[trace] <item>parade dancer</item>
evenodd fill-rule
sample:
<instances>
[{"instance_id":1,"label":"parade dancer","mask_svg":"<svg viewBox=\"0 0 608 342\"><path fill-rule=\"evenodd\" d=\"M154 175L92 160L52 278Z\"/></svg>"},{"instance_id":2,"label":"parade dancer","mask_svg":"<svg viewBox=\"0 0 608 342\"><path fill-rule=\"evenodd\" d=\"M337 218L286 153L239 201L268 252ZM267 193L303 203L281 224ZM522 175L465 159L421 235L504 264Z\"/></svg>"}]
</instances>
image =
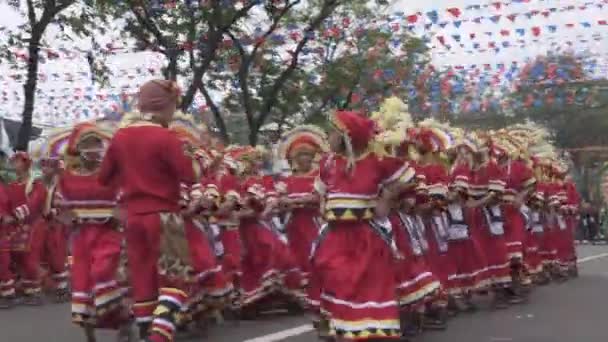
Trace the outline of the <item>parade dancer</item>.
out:
<instances>
[{"instance_id":1,"label":"parade dancer","mask_svg":"<svg viewBox=\"0 0 608 342\"><path fill-rule=\"evenodd\" d=\"M48 147L41 157L39 162L42 173L41 179L47 190L47 197L43 211L43 219L37 222L45 226L45 234L43 255L43 259L46 263L51 276L55 298L57 302L64 302L69 300L70 296L68 284L69 273L67 267L68 241L68 234L64 225L54 219L54 213L51 207L52 200L63 164L59 157L51 154L55 138L51 137L47 144Z\"/></svg>"},{"instance_id":2,"label":"parade dancer","mask_svg":"<svg viewBox=\"0 0 608 342\"><path fill-rule=\"evenodd\" d=\"M527 272L533 283L538 285L546 282L543 271L544 257L540 249L544 233L544 223L546 216L544 212L545 208L545 188L543 172L543 168L538 158L531 157L536 185L528 200L527 204L530 209L525 244L525 256L524 260Z\"/></svg>"},{"instance_id":3,"label":"parade dancer","mask_svg":"<svg viewBox=\"0 0 608 342\"><path fill-rule=\"evenodd\" d=\"M520 147L517 143L512 143L511 148L498 160L506 176L506 187L503 196L503 210L505 221L505 235L507 250L511 265L512 286L508 292L511 301L514 302L521 298L523 288L529 285L530 279L526 275L527 272L524 261L527 223L525 215L529 215L529 208L525 205L534 189L536 181L532 170L526 163L521 154ZM505 141L503 146L507 146L507 142Z\"/></svg>"},{"instance_id":4,"label":"parade dancer","mask_svg":"<svg viewBox=\"0 0 608 342\"><path fill-rule=\"evenodd\" d=\"M508 305L504 289L512 284L511 271L506 242L504 235L504 218L501 206L506 183L504 174L495 161L496 157L504 153L503 149L490 137L478 152L474 172L474 176L471 188L476 197L471 203L471 223L480 230L479 238L486 260L486 267L484 271L490 281L494 294L494 307L498 309L505 309Z\"/></svg>"},{"instance_id":5,"label":"parade dancer","mask_svg":"<svg viewBox=\"0 0 608 342\"><path fill-rule=\"evenodd\" d=\"M227 307L232 314L238 310L240 298L240 281L242 274L242 244L239 227L239 220L236 213L240 206L241 201L240 188L240 184L238 176L238 166L236 161L231 155L236 150L226 150L212 166L208 176L205 180L201 181L203 191L207 188L218 193L218 204L216 210L213 214L213 219L219 230L218 240L216 243L218 247L217 254L221 254L220 258L224 274L228 282L232 288L232 298Z\"/></svg>"},{"instance_id":6,"label":"parade dancer","mask_svg":"<svg viewBox=\"0 0 608 342\"><path fill-rule=\"evenodd\" d=\"M189 207L204 215L184 218L185 232L188 243L192 269L181 281L189 290L189 298L184 310L183 323L193 321L201 327L206 314L223 308L224 303L232 288L227 282L215 252L215 234L212 230L213 217L207 214L216 207L219 194L213 189L206 189L201 193L199 185L195 184L191 189L182 184L182 209L185 210ZM175 114L169 128L178 136L186 148L187 154L193 158L193 165L199 165L201 175L208 175L213 161L211 154L200 148L202 143L199 139L200 133L200 127L196 125L192 118L181 113Z\"/></svg>"},{"instance_id":7,"label":"parade dancer","mask_svg":"<svg viewBox=\"0 0 608 342\"><path fill-rule=\"evenodd\" d=\"M15 296L15 278L11 271L11 262L20 276L21 289L24 296L24 305L42 305L42 299L40 277L40 261L44 241L45 227L36 221L42 220L42 211L47 195L45 187L40 181L34 180L31 172L32 160L26 152L17 152L11 158L17 176L17 180L9 184L6 188L8 203L7 209L13 219L5 217L4 238L7 243L3 249L11 253L3 253L0 262L0 278L3 282L2 292L9 298Z\"/></svg>"},{"instance_id":8,"label":"parade dancer","mask_svg":"<svg viewBox=\"0 0 608 342\"><path fill-rule=\"evenodd\" d=\"M14 280L12 274L9 270L11 261L11 253L9 233L10 231L10 226L14 221L10 211L8 195L4 184L0 184L0 309L10 309L15 303L15 299L16 295L14 285Z\"/></svg>"},{"instance_id":9,"label":"parade dancer","mask_svg":"<svg viewBox=\"0 0 608 342\"><path fill-rule=\"evenodd\" d=\"M320 160L320 175L314 185L321 198L321 207L324 218L328 223L321 229L319 239L312 248L313 272L318 272L322 290L321 301L321 311L326 312L329 325L329 334L338 341L399 339L401 335L398 299L396 294L397 282L396 258L401 257L392 236L392 228L388 218L390 203L405 186L414 186L415 170L398 158L382 157L368 150L368 146L375 134L374 122L354 112L338 111L331 118L333 129L328 138L333 152Z\"/></svg>"},{"instance_id":10,"label":"parade dancer","mask_svg":"<svg viewBox=\"0 0 608 342\"><path fill-rule=\"evenodd\" d=\"M447 327L448 283L447 279L450 273L454 271L454 265L449 251L448 236L448 217L445 208L448 192L448 178L447 166L441 157L449 147L449 138L445 132L447 127L440 128L441 124L433 120L427 120L420 124L415 140L419 155L418 170L419 174L424 176L425 187L423 192L418 192L417 201L419 214L418 218L419 224L428 247L424 249L425 255L435 274L439 276L445 285L436 293L436 297L428 305L424 323L426 329L442 330Z\"/></svg>"},{"instance_id":11,"label":"parade dancer","mask_svg":"<svg viewBox=\"0 0 608 342\"><path fill-rule=\"evenodd\" d=\"M572 276L578 276L577 258L574 240L575 233L579 222L578 217L581 198L579 193L571 177L567 176L566 177L564 185L566 194L566 202L562 208L562 212L565 217L567 226L567 230L564 234L563 242L560 248L560 254L567 265L569 274Z\"/></svg>"},{"instance_id":12,"label":"parade dancer","mask_svg":"<svg viewBox=\"0 0 608 342\"><path fill-rule=\"evenodd\" d=\"M176 321L188 294L171 283L160 286L159 273L183 275L187 272L190 259L188 243L185 237L183 221L180 211L180 190L182 184L189 187L198 180L192 158L186 155L184 146L177 136L168 127L176 110L180 97L179 89L175 83L163 80L152 80L141 86L138 96L138 111L136 120L116 132L106 153L99 176L100 183L107 186L120 185L123 194L121 200L126 211L126 224L125 231L129 272L136 320L140 325L140 338L155 342L173 341Z\"/></svg>"},{"instance_id":13,"label":"parade dancer","mask_svg":"<svg viewBox=\"0 0 608 342\"><path fill-rule=\"evenodd\" d=\"M116 186L105 187L99 184L97 178L104 149L104 143L110 139L109 133L101 131L94 123L85 123L75 126L70 138L67 153L78 161L73 167L62 172L57 182L52 203L52 211L56 212L55 220L71 229L72 257L71 273L72 295L72 322L83 327L88 342L96 342L95 329L109 329L118 330L118 341L130 341L131 314L129 310L124 304L125 289L121 287L117 280L123 237L119 227L119 223L114 216L118 191Z\"/></svg>"},{"instance_id":14,"label":"parade dancer","mask_svg":"<svg viewBox=\"0 0 608 342\"><path fill-rule=\"evenodd\" d=\"M286 185L286 198L283 202L287 210L286 231L289 247L295 258L302 280L307 287L307 297L308 303L313 312L318 314L320 294L318 280L311 271L310 258L310 251L313 243L317 236L320 224L319 209L319 197L314 192L314 181L318 173L318 160L321 154L328 150L325 134L319 128L312 126L299 126L283 136L280 142L279 153L282 160L287 160L291 168L291 174L282 180Z\"/></svg>"},{"instance_id":15,"label":"parade dancer","mask_svg":"<svg viewBox=\"0 0 608 342\"><path fill-rule=\"evenodd\" d=\"M232 154L242 167L240 196L242 200L242 206L236 214L240 220L239 227L241 240L243 244L242 273L240 280L241 291L240 306L242 318L254 319L262 308L274 304L278 301L282 302L295 300L287 290L294 289L287 282L290 278L290 274L297 269L293 257L288 249L284 230L271 220L278 219L277 214L280 206L279 195L272 178L261 174L263 155L261 150L251 147L242 147L239 152Z\"/></svg>"},{"instance_id":16,"label":"parade dancer","mask_svg":"<svg viewBox=\"0 0 608 342\"><path fill-rule=\"evenodd\" d=\"M464 310L470 311L475 309L475 305L471 302L473 292L484 289L490 284L485 269L487 263L479 239L480 231L477 226L472 224L470 202L478 195L471 190L474 179L473 175L474 155L478 149L479 143L473 136L465 137L463 132L459 133L455 144L456 156L450 174L450 178L447 210L448 220L448 246L450 253L453 257L455 272L448 276L448 292L457 300L463 299Z\"/></svg>"}]
</instances>

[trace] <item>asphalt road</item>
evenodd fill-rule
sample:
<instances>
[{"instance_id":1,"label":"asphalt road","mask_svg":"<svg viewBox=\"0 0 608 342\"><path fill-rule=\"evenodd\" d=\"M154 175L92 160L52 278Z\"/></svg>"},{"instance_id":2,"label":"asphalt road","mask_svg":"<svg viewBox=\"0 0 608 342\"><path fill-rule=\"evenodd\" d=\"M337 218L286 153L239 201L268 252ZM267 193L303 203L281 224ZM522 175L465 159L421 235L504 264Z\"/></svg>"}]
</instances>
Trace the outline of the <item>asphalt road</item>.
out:
<instances>
[{"instance_id":1,"label":"asphalt road","mask_svg":"<svg viewBox=\"0 0 608 342\"><path fill-rule=\"evenodd\" d=\"M415 340L426 342L446 342L450 341L485 342L608 342L608 330L606 326L608 313L608 246L579 246L579 257L582 261L580 269L580 277L563 284L554 284L536 289L533 293L529 303L501 311L494 311L484 308L475 314L463 314L451 320L447 332L427 333ZM0 311L0 341L14 342L29 341L66 342L79 342L83 340L80 330L70 324L69 305L47 305L41 308L31 308L21 307L8 311ZM206 337L178 340L183 342L198 341L221 342L309 342L317 340L307 317L276 315L264 317L254 322L227 322L220 326L210 328ZM114 341L113 333L101 333L98 342L107 342Z\"/></svg>"}]
</instances>

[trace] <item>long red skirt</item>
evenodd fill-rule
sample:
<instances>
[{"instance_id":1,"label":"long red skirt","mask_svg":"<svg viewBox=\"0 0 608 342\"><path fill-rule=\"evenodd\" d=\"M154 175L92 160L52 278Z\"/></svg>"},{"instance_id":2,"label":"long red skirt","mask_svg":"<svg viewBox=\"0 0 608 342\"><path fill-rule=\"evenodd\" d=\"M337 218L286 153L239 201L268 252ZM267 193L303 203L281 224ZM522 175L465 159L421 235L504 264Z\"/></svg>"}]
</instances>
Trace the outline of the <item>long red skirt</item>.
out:
<instances>
[{"instance_id":1,"label":"long red skirt","mask_svg":"<svg viewBox=\"0 0 608 342\"><path fill-rule=\"evenodd\" d=\"M397 283L395 256L390 247L370 225L367 221L349 221L345 222L332 222L326 231L320 232L323 236L313 256L313 269L319 276L323 292L321 298L321 310L328 315L330 326L330 334L346 340L362 340L378 338L396 338L400 336L399 308L396 291Z\"/></svg>"},{"instance_id":2,"label":"long red skirt","mask_svg":"<svg viewBox=\"0 0 608 342\"><path fill-rule=\"evenodd\" d=\"M558 228L553 225L545 224L544 227L544 231L541 238L539 242L539 252L543 265L549 265L553 264L557 262L556 234Z\"/></svg>"},{"instance_id":3,"label":"long red skirt","mask_svg":"<svg viewBox=\"0 0 608 342\"><path fill-rule=\"evenodd\" d=\"M313 218L318 214L318 210L312 209L294 209L290 220L287 225L286 229L288 241L288 245L297 267L297 271L303 283L310 287L311 285L310 281L311 271L310 254L313 243L318 235L318 227ZM313 290L309 293L315 293L317 290Z\"/></svg>"},{"instance_id":4,"label":"long red skirt","mask_svg":"<svg viewBox=\"0 0 608 342\"><path fill-rule=\"evenodd\" d=\"M505 235L496 235L492 233L486 218L481 208L474 208L472 211L474 225L478 228L479 232L478 236L485 256L486 264L485 272L490 280L491 284L495 286L500 286L507 285L512 282L511 271L511 265L507 247Z\"/></svg>"},{"instance_id":5,"label":"long red skirt","mask_svg":"<svg viewBox=\"0 0 608 342\"><path fill-rule=\"evenodd\" d=\"M455 265L455 271L448 277L449 291L451 295L462 295L468 292L483 289L491 284L487 271L487 264L486 257L482 248L480 235L482 234L480 227L476 226L473 217L473 211L469 209L465 211L465 220L469 226L469 237L465 239L449 241L449 251Z\"/></svg>"},{"instance_id":6,"label":"long red skirt","mask_svg":"<svg viewBox=\"0 0 608 342\"><path fill-rule=\"evenodd\" d=\"M243 250L242 249L242 243L240 233L238 226L222 226L222 229L220 233L220 237L224 250L224 254L222 258L222 265L224 272L229 279L236 285L241 274L241 266Z\"/></svg>"},{"instance_id":7,"label":"long red skirt","mask_svg":"<svg viewBox=\"0 0 608 342\"><path fill-rule=\"evenodd\" d=\"M558 229L555 234L555 240L556 245L557 259L559 263L561 268L568 268L573 266L576 262L576 251L574 243L574 233L577 222L576 218L572 216L567 216L564 218L565 222L565 229Z\"/></svg>"},{"instance_id":8,"label":"long red skirt","mask_svg":"<svg viewBox=\"0 0 608 342\"><path fill-rule=\"evenodd\" d=\"M518 208L512 205L505 205L503 208L503 212L505 223L505 238L508 256L512 260L522 260L524 253L524 242L526 238L525 227L525 220Z\"/></svg>"},{"instance_id":9,"label":"long red skirt","mask_svg":"<svg viewBox=\"0 0 608 342\"><path fill-rule=\"evenodd\" d=\"M289 280L294 278L295 263L286 244L280 240L279 236L268 228L255 220L242 220L240 227L240 234L242 239L244 254L242 265L242 274L240 282L242 291L241 306L250 306L273 295L285 294L291 288L296 286L297 281Z\"/></svg>"},{"instance_id":10,"label":"long red skirt","mask_svg":"<svg viewBox=\"0 0 608 342\"><path fill-rule=\"evenodd\" d=\"M212 247L208 238L207 233L203 231L190 220L185 220L185 234L189 244L189 252L191 259L192 273L190 278L183 284L188 290L188 301L186 304L188 314L194 316L200 315L209 310L222 308L227 301L233 286L227 279L223 271L222 266L217 260Z\"/></svg>"},{"instance_id":11,"label":"long red skirt","mask_svg":"<svg viewBox=\"0 0 608 342\"><path fill-rule=\"evenodd\" d=\"M543 269L543 263L542 258L540 254L540 242L543 238L543 232L533 232L531 229L526 232L525 248L524 259L524 263L527 273L532 276L536 275L541 273Z\"/></svg>"},{"instance_id":12,"label":"long red skirt","mask_svg":"<svg viewBox=\"0 0 608 342\"><path fill-rule=\"evenodd\" d=\"M438 278L434 275L423 254L415 254L412 246L411 237L404 225L397 215L393 215L390 219L392 224L393 232L397 247L403 258L396 261L397 265L398 286L397 291L400 305L409 309L414 309L419 305L423 304L432 299L436 293L440 290L441 286Z\"/></svg>"},{"instance_id":13,"label":"long red skirt","mask_svg":"<svg viewBox=\"0 0 608 342\"><path fill-rule=\"evenodd\" d=\"M122 240L122 234L110 225L104 224L85 224L74 231L72 243L73 262L71 271L72 299L72 321L77 324L94 324L99 328L118 328L122 320L120 313L122 309L122 301L125 291L117 280Z\"/></svg>"}]
</instances>

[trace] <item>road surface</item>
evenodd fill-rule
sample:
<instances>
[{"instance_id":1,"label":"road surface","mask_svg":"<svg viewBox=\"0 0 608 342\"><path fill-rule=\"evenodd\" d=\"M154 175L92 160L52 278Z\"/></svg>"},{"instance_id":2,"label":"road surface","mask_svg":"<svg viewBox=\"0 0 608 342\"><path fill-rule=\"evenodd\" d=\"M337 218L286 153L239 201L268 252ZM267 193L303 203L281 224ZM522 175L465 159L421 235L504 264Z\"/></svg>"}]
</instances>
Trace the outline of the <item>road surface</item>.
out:
<instances>
[{"instance_id":1,"label":"road surface","mask_svg":"<svg viewBox=\"0 0 608 342\"><path fill-rule=\"evenodd\" d=\"M415 340L426 342L450 342L454 341L479 342L604 342L608 341L608 285L608 246L579 246L580 270L580 277L563 284L555 284L535 289L528 304L513 307L503 311L492 311L485 308L474 314L463 314L451 320L447 332L427 333ZM48 304L41 308L20 307L9 311L0 311L0 341L21 342L37 341L54 342L83 342L80 330L69 323L70 317L68 305L56 305ZM263 318L254 322L226 322L222 326L212 327L205 338L185 339L178 340L183 342L198 341L221 342L309 342L317 340L306 316L285 316L277 315ZM114 342L113 333L101 333L98 342Z\"/></svg>"}]
</instances>

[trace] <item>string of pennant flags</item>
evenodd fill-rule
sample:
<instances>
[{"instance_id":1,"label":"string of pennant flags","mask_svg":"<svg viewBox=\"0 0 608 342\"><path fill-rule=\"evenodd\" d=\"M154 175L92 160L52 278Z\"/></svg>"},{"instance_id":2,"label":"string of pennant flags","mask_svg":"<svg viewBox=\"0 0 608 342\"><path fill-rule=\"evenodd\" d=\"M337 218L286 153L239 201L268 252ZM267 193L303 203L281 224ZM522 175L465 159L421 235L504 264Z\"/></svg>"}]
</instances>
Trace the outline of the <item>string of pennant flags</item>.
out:
<instances>
[{"instance_id":1,"label":"string of pennant flags","mask_svg":"<svg viewBox=\"0 0 608 342\"><path fill-rule=\"evenodd\" d=\"M400 34L408 33L426 40L434 55L442 56L491 52L498 54L506 49L534 47L540 43L548 44L556 53L577 46L577 51L583 51L586 44L604 41L605 32L596 32L563 39L558 34L574 29L603 30L608 24L604 19L581 19L568 23L550 23L525 27L519 25L522 19L549 18L556 13L583 11L608 8L608 0L599 0L567 5L558 7L549 7L552 0L515 0L433 10L408 14L399 12L382 17L367 27L362 27L348 18L338 18L327 22L319 32L304 32L299 25L289 23L266 38L263 44L287 50L305 35L312 39L311 46L303 50L302 63L312 62L312 57L324 53L322 46L325 41L347 36L355 39L376 28L395 36L388 41L397 50L401 45ZM603 52L593 58L575 56L576 65L567 68L556 66L550 62L517 60L492 63L460 64L443 63L439 66L414 68L414 78L401 80L402 70L390 69L371 69L366 71L366 77L376 82L385 82L407 91L412 103L431 113L463 113L547 105L586 104L593 99L593 93L540 87L523 98L516 99L503 96L522 86L533 85L543 86L608 75L608 64ZM119 76L117 85L106 89L84 86L90 84L91 72L87 69L38 73L40 84L35 119L53 122L84 119L116 113L124 108L125 98L133 95L142 79L160 75L162 66L158 64L127 68L113 68L112 74ZM142 49L114 43L109 43L91 50L64 46L41 48L42 63L60 62L64 59L84 61L89 54L101 54L109 56L129 55ZM13 85L24 81L25 73L8 71L0 73L0 84L4 88L0 93L0 102L18 108L22 100L21 91ZM256 26L251 32L240 37L239 42L246 46L259 43L265 29ZM514 5L537 3L545 7L516 13L506 11ZM494 23L483 31L465 32L465 23L481 24ZM169 10L178 5L175 1L156 1L157 10ZM26 63L28 56L24 49L14 48L17 63ZM222 71L235 68L231 60L222 60L213 71ZM196 97L191 109L197 112L207 107L203 99ZM187 51L200 42L184 41L177 43L178 48ZM367 98L362 90L354 96L358 101L378 101L378 98ZM234 49L234 42L227 37L221 44L221 49ZM488 9L494 12L483 16L473 12ZM191 1L192 6L206 6L206 1ZM317 82L321 75L311 75L311 82ZM227 86L238 88L240 84L235 80ZM65 87L45 86L63 82ZM246 5L248 0L229 1ZM456 32L442 32L448 28ZM499 24L504 22L508 24L505 28ZM279 59L287 57L277 53Z\"/></svg>"},{"instance_id":2,"label":"string of pennant flags","mask_svg":"<svg viewBox=\"0 0 608 342\"><path fill-rule=\"evenodd\" d=\"M435 33L438 44L430 47L450 49L459 45L462 41L469 40L474 41L483 36L512 37L539 37L545 33L556 33L563 28L567 29L580 28L590 29L595 27L608 26L608 19L586 20L561 24L551 24L540 26L512 28L499 28L498 32L487 31L482 34L477 32L464 33L458 32L447 35L432 31L433 26L442 29L451 24L458 30L464 23L470 22L480 24L486 19L495 24L499 23L503 17L509 20L511 25L520 17L531 19L535 16L549 17L551 13L556 13L597 8L601 9L608 5L608 0L586 1L579 5L568 5L560 7L551 7L531 10L522 13L498 14L490 16L476 16L469 19L463 18L465 12L487 8L503 9L514 3L531 3L532 1L493 2L481 5L470 5L463 8L448 8L444 10L432 10L425 13L419 12L412 14L398 12L382 17L374 22L373 26L383 28L395 32L404 31L420 34L423 38ZM61 47L55 48L43 47L43 56L50 60L61 58L75 59L91 53L108 55L117 54L127 54L139 50L135 47L117 46L113 43L109 43L94 50ZM301 39L304 33L299 25L287 23L284 28L269 36L266 43L273 45L285 45ZM330 38L343 34L351 28L351 20L347 18L336 18L327 22L324 31L317 34L310 32L305 33L310 37L317 40ZM250 45L258 41L264 30L260 27L255 27L251 35L244 35L239 42L244 45ZM192 50L198 41L183 41L175 43L178 49L187 50ZM16 58L22 61L27 61L27 53L24 48L14 51ZM174 7L176 2L168 1L159 1L151 5ZM439 13L443 12L450 15L454 20L440 20ZM225 39L223 48L232 48L231 39ZM502 46L510 46L515 44L502 42ZM416 32L422 24L423 32ZM551 0L542 0L537 3L546 3ZM451 38L456 44L448 43ZM236 1L244 4L248 1ZM198 3L204 6L205 1ZM471 43L474 49L477 44ZM150 49L156 48L151 45Z\"/></svg>"}]
</instances>

